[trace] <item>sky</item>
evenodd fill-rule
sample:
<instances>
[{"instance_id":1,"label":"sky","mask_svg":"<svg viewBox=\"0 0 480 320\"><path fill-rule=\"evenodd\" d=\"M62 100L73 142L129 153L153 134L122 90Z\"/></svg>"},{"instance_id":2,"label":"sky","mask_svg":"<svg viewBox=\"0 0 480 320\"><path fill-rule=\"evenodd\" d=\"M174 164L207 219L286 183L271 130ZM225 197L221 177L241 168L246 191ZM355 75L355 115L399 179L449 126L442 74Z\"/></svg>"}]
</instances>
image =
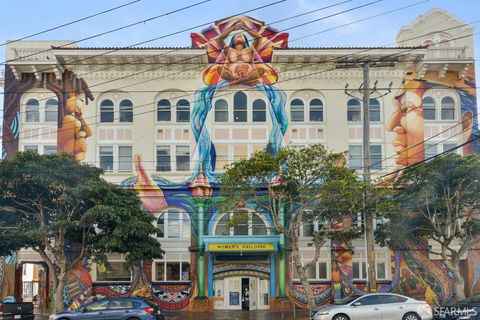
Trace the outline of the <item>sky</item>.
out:
<instances>
[{"instance_id":1,"label":"sky","mask_svg":"<svg viewBox=\"0 0 480 320\"><path fill-rule=\"evenodd\" d=\"M287 0L248 14L282 31L287 29L290 34L290 46L314 47L323 46L395 46L395 37L401 27L407 25L419 16L434 8L441 8L453 14L462 21L469 23L480 19L480 0L427 0L413 7L310 37L295 41L300 37L422 1L423 0L383 0L360 9L336 15L342 11L369 3L375 0ZM248 10L279 1L275 0L211 0L192 8L184 10L126 29L88 40L79 42L79 46L127 46L159 37L163 39L145 43L144 46L190 46L190 32L200 31L212 22ZM2 1L2 18L0 22L0 42L19 38L133 1L134 0L84 0L80 3L76 1L54 0L40 1L36 0ZM28 40L78 40L191 5L203 0L141 0L131 5L60 29L33 37ZM293 16L324 7L341 3L343 4L295 18L273 23ZM475 59L479 58L480 35L475 35ZM328 15L334 16L298 27L299 25ZM0 47L0 60L5 61L5 47ZM3 107L3 96L0 94L0 114ZM475 26L478 33L480 22ZM178 33L171 36L164 36L172 33Z\"/></svg>"}]
</instances>

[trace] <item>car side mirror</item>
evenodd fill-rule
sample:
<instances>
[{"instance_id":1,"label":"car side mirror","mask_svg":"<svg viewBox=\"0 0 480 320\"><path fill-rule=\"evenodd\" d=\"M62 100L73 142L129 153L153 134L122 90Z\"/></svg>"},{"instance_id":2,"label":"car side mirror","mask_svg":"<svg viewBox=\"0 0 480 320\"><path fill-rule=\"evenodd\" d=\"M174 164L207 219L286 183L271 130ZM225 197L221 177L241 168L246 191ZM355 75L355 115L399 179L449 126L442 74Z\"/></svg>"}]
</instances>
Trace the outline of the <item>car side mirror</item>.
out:
<instances>
[{"instance_id":1,"label":"car side mirror","mask_svg":"<svg viewBox=\"0 0 480 320\"><path fill-rule=\"evenodd\" d=\"M354 301L353 306L360 306L363 304L360 302L355 302Z\"/></svg>"},{"instance_id":2,"label":"car side mirror","mask_svg":"<svg viewBox=\"0 0 480 320\"><path fill-rule=\"evenodd\" d=\"M90 310L86 307L83 307L81 310L82 313L85 313L89 311Z\"/></svg>"}]
</instances>

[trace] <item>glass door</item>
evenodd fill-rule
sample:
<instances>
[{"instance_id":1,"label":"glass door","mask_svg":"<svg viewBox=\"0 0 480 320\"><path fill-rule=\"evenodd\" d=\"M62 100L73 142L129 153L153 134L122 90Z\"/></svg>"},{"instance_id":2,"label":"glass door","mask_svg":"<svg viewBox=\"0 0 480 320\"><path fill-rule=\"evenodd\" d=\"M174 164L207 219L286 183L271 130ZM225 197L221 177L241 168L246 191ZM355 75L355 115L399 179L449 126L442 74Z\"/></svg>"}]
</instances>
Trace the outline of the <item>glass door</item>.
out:
<instances>
[{"instance_id":1,"label":"glass door","mask_svg":"<svg viewBox=\"0 0 480 320\"><path fill-rule=\"evenodd\" d=\"M269 280L267 279L259 279L258 282L258 309L269 309L269 301L270 297L269 290Z\"/></svg>"}]
</instances>

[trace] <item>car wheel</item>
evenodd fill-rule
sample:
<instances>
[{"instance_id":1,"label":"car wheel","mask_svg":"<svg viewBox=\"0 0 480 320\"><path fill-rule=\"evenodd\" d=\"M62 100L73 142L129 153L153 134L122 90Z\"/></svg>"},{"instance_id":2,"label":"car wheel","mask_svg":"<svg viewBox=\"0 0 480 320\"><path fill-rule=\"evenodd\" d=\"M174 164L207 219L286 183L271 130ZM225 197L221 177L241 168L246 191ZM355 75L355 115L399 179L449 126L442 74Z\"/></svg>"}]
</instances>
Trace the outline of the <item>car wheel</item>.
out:
<instances>
[{"instance_id":1,"label":"car wheel","mask_svg":"<svg viewBox=\"0 0 480 320\"><path fill-rule=\"evenodd\" d=\"M413 313L407 313L407 315L406 313L402 319L403 320L421 320L421 319L417 314Z\"/></svg>"},{"instance_id":2,"label":"car wheel","mask_svg":"<svg viewBox=\"0 0 480 320\"><path fill-rule=\"evenodd\" d=\"M333 318L333 320L350 320L348 316L343 314L337 314L339 315L335 315Z\"/></svg>"}]
</instances>

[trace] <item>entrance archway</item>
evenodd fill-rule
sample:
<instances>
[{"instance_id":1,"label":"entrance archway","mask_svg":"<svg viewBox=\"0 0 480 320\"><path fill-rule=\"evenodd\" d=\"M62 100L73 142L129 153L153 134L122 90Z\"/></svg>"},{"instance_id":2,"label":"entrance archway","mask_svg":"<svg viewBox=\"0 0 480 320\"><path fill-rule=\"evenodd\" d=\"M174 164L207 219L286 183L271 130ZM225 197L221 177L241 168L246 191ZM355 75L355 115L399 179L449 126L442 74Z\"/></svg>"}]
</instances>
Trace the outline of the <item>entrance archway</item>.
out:
<instances>
[{"instance_id":1,"label":"entrance archway","mask_svg":"<svg viewBox=\"0 0 480 320\"><path fill-rule=\"evenodd\" d=\"M214 308L218 310L244 310L248 311L257 310L265 310L269 309L269 295L270 281L267 274L263 274L255 272L242 272L232 276L230 272L224 275L220 275L214 279L214 285L215 301Z\"/></svg>"}]
</instances>

